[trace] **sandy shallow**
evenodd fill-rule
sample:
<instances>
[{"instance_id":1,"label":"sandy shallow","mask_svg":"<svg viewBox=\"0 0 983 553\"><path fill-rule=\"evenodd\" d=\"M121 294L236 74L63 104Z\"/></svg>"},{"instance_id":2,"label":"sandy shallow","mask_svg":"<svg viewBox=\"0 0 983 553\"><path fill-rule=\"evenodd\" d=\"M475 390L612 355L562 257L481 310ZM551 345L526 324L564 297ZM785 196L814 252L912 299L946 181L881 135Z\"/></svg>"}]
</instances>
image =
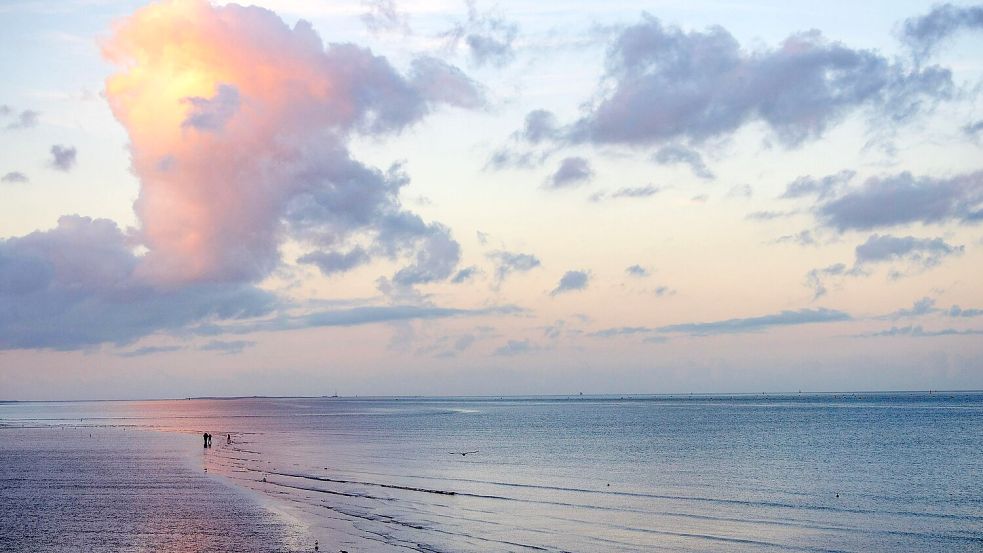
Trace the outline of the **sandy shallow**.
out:
<instances>
[{"instance_id":1,"label":"sandy shallow","mask_svg":"<svg viewBox=\"0 0 983 553\"><path fill-rule=\"evenodd\" d=\"M43 551L86 552L226 552L231 551L270 552L310 550L303 528L294 527L249 494L204 470L204 453L197 436L136 430L123 427L18 427L0 427L0 551L23 552Z\"/></svg>"}]
</instances>

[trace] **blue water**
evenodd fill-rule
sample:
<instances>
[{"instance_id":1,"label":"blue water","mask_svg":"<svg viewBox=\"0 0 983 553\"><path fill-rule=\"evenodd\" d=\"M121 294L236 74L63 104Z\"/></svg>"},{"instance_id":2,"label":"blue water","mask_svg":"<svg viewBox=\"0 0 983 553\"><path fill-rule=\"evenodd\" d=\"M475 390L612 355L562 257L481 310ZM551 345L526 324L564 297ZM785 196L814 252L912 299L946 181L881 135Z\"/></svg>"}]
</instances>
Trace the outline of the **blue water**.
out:
<instances>
[{"instance_id":1,"label":"blue water","mask_svg":"<svg viewBox=\"0 0 983 553\"><path fill-rule=\"evenodd\" d=\"M292 520L303 521L310 540L319 539L323 551L610 551L983 551L983 394L973 393L751 396L675 396L536 398L365 399L347 398L0 404L0 424L149 429L191 434L213 432L216 447L193 451L212 476L252 492Z\"/></svg>"}]
</instances>

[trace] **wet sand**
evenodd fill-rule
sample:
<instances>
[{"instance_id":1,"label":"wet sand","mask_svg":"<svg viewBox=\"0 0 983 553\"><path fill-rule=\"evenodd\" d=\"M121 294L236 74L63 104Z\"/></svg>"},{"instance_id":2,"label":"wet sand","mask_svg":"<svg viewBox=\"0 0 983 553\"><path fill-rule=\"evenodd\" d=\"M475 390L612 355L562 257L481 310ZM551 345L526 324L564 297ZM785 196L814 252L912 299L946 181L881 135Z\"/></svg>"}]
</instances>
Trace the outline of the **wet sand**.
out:
<instances>
[{"instance_id":1,"label":"wet sand","mask_svg":"<svg viewBox=\"0 0 983 553\"><path fill-rule=\"evenodd\" d=\"M303 531L264 507L257 498L204 471L204 456L200 436L135 430L122 427L0 427L0 551L43 552L225 552L232 551L271 552L307 550Z\"/></svg>"}]
</instances>

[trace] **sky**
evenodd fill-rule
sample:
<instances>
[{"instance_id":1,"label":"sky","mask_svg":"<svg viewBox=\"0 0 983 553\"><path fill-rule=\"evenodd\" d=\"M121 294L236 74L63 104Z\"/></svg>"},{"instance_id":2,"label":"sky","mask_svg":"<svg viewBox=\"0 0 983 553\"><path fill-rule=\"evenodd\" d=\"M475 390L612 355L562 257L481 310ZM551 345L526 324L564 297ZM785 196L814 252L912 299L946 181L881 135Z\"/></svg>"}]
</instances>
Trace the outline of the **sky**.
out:
<instances>
[{"instance_id":1,"label":"sky","mask_svg":"<svg viewBox=\"0 0 983 553\"><path fill-rule=\"evenodd\" d=\"M230 395L462 395L983 389L983 4L901 1L842 2L338 1L265 0L252 5L196 0L7 0L0 4L0 285L0 399L112 399Z\"/></svg>"}]
</instances>

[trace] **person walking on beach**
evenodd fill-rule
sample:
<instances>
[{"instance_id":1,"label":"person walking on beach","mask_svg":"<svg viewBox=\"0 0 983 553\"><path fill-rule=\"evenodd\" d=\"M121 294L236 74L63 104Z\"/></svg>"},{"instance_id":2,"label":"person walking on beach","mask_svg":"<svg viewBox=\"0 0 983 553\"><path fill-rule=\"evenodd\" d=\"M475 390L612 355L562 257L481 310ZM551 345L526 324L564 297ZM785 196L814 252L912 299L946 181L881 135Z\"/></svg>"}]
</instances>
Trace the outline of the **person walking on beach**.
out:
<instances>
[{"instance_id":1,"label":"person walking on beach","mask_svg":"<svg viewBox=\"0 0 983 553\"><path fill-rule=\"evenodd\" d=\"M227 437L227 444L231 445L232 443L231 434L228 434Z\"/></svg>"},{"instance_id":2,"label":"person walking on beach","mask_svg":"<svg viewBox=\"0 0 983 553\"><path fill-rule=\"evenodd\" d=\"M208 447L208 440L209 436L208 433L203 433L203 447L206 448Z\"/></svg>"}]
</instances>

